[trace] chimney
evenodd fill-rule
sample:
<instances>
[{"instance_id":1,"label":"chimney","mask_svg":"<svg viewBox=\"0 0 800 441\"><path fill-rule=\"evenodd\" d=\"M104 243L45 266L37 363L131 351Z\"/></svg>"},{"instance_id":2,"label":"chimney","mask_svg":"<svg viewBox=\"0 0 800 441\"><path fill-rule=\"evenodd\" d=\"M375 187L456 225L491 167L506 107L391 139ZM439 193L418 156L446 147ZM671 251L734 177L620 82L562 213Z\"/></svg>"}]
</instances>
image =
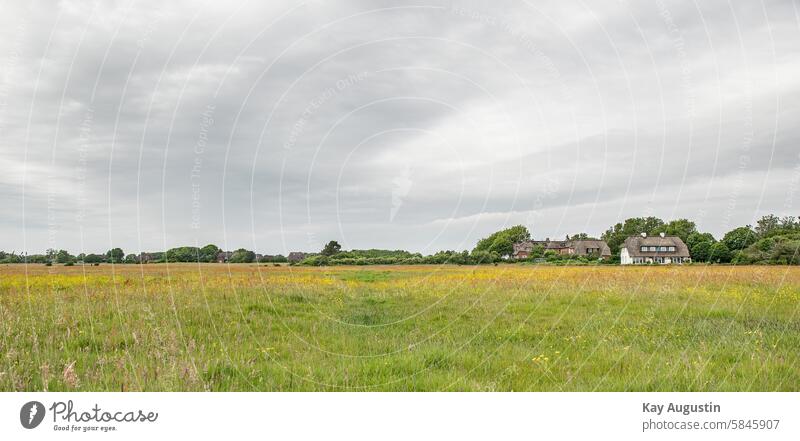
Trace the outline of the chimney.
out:
<instances>
[{"instance_id":1,"label":"chimney","mask_svg":"<svg viewBox=\"0 0 800 441\"><path fill-rule=\"evenodd\" d=\"M661 232L660 235L661 238L664 238L665 236L665 232Z\"/></svg>"},{"instance_id":2,"label":"chimney","mask_svg":"<svg viewBox=\"0 0 800 441\"><path fill-rule=\"evenodd\" d=\"M642 232L641 235L641 237L645 238L647 237L647 233L646 232Z\"/></svg>"}]
</instances>

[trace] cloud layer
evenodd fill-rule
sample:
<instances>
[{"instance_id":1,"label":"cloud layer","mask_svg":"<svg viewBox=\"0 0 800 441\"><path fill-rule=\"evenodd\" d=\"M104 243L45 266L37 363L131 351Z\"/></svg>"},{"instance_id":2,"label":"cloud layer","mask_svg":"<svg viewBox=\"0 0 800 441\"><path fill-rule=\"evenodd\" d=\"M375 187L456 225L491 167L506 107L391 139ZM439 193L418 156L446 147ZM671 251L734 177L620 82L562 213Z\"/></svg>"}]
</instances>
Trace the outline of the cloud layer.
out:
<instances>
[{"instance_id":1,"label":"cloud layer","mask_svg":"<svg viewBox=\"0 0 800 441\"><path fill-rule=\"evenodd\" d=\"M61 1L4 5L0 25L0 199L4 208L0 224L3 250L40 252L49 247L91 252L119 246L130 252L213 242L225 248L247 247L266 253L319 249L326 240L337 239L346 248L400 248L418 251L471 248L478 238L507 225L526 223L539 238L583 231L595 234L628 216L690 217L716 235L768 213L798 214L800 175L800 15L793 1L697 4L685 2L429 2L412 6L399 1L297 2L119 2L112 4Z\"/></svg>"}]
</instances>

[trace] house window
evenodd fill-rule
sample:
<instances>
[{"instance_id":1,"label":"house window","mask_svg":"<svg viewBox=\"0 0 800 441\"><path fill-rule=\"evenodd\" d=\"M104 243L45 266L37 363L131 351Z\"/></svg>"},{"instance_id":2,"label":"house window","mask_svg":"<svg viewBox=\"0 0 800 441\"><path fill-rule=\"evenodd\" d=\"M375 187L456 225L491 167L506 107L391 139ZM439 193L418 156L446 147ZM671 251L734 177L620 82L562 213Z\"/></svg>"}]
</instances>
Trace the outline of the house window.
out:
<instances>
[{"instance_id":1,"label":"house window","mask_svg":"<svg viewBox=\"0 0 800 441\"><path fill-rule=\"evenodd\" d=\"M669 246L668 248L670 252L675 252L676 250L675 246Z\"/></svg>"},{"instance_id":2,"label":"house window","mask_svg":"<svg viewBox=\"0 0 800 441\"><path fill-rule=\"evenodd\" d=\"M640 249L641 252L647 252L648 247L646 246L641 246Z\"/></svg>"},{"instance_id":3,"label":"house window","mask_svg":"<svg viewBox=\"0 0 800 441\"><path fill-rule=\"evenodd\" d=\"M662 252L666 252L667 251L667 247L665 246L660 246L658 249L658 251Z\"/></svg>"},{"instance_id":4,"label":"house window","mask_svg":"<svg viewBox=\"0 0 800 441\"><path fill-rule=\"evenodd\" d=\"M654 252L658 249L657 248L656 246L650 246L649 249L649 251Z\"/></svg>"}]
</instances>

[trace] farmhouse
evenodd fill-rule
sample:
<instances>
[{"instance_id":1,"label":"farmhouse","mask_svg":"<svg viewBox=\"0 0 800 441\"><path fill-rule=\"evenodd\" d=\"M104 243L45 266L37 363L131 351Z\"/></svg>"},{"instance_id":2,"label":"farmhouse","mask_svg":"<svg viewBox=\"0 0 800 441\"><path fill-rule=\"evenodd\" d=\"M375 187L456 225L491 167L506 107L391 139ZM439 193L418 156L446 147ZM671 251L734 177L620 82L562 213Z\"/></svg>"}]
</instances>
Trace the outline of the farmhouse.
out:
<instances>
[{"instance_id":1,"label":"farmhouse","mask_svg":"<svg viewBox=\"0 0 800 441\"><path fill-rule=\"evenodd\" d=\"M681 238L676 236L667 236L663 234L656 236L648 236L645 232L638 236L631 236L626 239L621 248L620 255L620 263L624 265L631 264L678 264L692 262L688 248Z\"/></svg>"},{"instance_id":2,"label":"farmhouse","mask_svg":"<svg viewBox=\"0 0 800 441\"><path fill-rule=\"evenodd\" d=\"M230 258L233 254L233 252L229 251L219 251L216 257L216 261L219 263L226 263Z\"/></svg>"},{"instance_id":3,"label":"farmhouse","mask_svg":"<svg viewBox=\"0 0 800 441\"><path fill-rule=\"evenodd\" d=\"M513 245L513 250L512 257L516 259L524 259L530 257L534 247L539 246L546 249L549 239L545 241L527 241L515 243Z\"/></svg>"},{"instance_id":4,"label":"farmhouse","mask_svg":"<svg viewBox=\"0 0 800 441\"><path fill-rule=\"evenodd\" d=\"M287 255L287 260L290 262L297 262L301 261L306 258L306 253L300 252L290 252L288 256Z\"/></svg>"},{"instance_id":5,"label":"farmhouse","mask_svg":"<svg viewBox=\"0 0 800 441\"><path fill-rule=\"evenodd\" d=\"M607 258L611 256L611 251L605 241L588 239L557 241L551 241L549 238L544 241L528 241L517 243L513 245L513 257L519 259L529 258L534 247L541 246L546 251L553 251L559 254L584 256L595 255L602 258Z\"/></svg>"}]
</instances>

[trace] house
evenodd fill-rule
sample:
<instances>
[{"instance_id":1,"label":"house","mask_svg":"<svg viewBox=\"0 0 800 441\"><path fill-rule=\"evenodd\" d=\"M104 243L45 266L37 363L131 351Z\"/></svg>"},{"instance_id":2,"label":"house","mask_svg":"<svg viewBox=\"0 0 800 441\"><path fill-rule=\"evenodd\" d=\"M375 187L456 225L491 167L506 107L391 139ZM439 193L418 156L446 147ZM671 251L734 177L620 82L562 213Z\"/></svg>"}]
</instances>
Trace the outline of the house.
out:
<instances>
[{"instance_id":1,"label":"house","mask_svg":"<svg viewBox=\"0 0 800 441\"><path fill-rule=\"evenodd\" d=\"M582 240L575 240L571 241L570 251L569 254L575 254L581 256L595 255L601 258L611 258L611 252L610 248L604 240L583 239Z\"/></svg>"},{"instance_id":2,"label":"house","mask_svg":"<svg viewBox=\"0 0 800 441\"><path fill-rule=\"evenodd\" d=\"M626 239L623 244L620 251L620 263L624 265L633 264L679 264L692 262L688 248L681 238L676 236L667 236L663 233L658 236L648 236L645 232L638 236L631 236Z\"/></svg>"},{"instance_id":3,"label":"house","mask_svg":"<svg viewBox=\"0 0 800 441\"><path fill-rule=\"evenodd\" d=\"M306 257L306 253L300 252L290 252L287 258L289 262L298 262L304 260Z\"/></svg>"},{"instance_id":4,"label":"house","mask_svg":"<svg viewBox=\"0 0 800 441\"><path fill-rule=\"evenodd\" d=\"M544 241L527 241L514 244L512 256L517 259L529 258L534 247L541 246L546 251L552 251L558 254L567 255L588 256L595 255L602 258L607 258L611 257L611 252L606 242L601 240L587 239L556 241L552 241L548 238Z\"/></svg>"},{"instance_id":5,"label":"house","mask_svg":"<svg viewBox=\"0 0 800 441\"><path fill-rule=\"evenodd\" d=\"M546 241L527 241L515 243L513 245L513 250L512 257L516 259L524 259L530 257L533 249L537 246L540 246L545 249L549 241L549 237Z\"/></svg>"},{"instance_id":6,"label":"house","mask_svg":"<svg viewBox=\"0 0 800 441\"><path fill-rule=\"evenodd\" d=\"M234 252L228 251L219 251L216 257L216 262L221 263L225 263L229 260L233 253Z\"/></svg>"}]
</instances>

